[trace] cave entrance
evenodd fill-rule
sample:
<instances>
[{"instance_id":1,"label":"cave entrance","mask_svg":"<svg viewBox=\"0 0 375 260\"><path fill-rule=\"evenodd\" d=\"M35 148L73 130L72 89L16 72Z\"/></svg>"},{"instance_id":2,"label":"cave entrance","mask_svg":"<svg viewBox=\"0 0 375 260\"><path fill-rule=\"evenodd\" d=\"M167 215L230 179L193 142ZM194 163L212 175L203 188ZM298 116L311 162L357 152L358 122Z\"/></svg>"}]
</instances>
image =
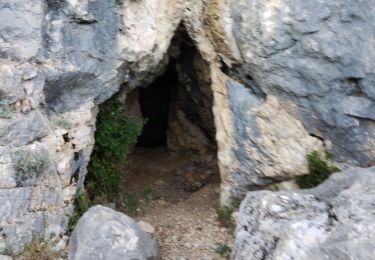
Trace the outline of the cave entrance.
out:
<instances>
[{"instance_id":1,"label":"cave entrance","mask_svg":"<svg viewBox=\"0 0 375 260\"><path fill-rule=\"evenodd\" d=\"M138 139L137 146L140 147L148 147L148 148L164 146L167 144L167 135L169 112L170 102L172 93L172 89L178 87L178 82L175 67L171 64L163 75L159 77L148 87L139 89L138 99L139 99L140 112L142 116L146 121L141 134Z\"/></svg>"},{"instance_id":2,"label":"cave entrance","mask_svg":"<svg viewBox=\"0 0 375 260\"><path fill-rule=\"evenodd\" d=\"M197 191L209 184L214 183L216 192L218 192L219 176L216 154L215 128L212 110L213 100L209 67L186 35L180 34L172 43L173 52L170 56L168 65L163 73L147 86L140 87L127 94L125 103L127 114L134 116L141 116L147 120L137 142L128 158L127 168L125 172L125 176L127 197L135 193L142 193L146 189L150 189L156 197L172 203L189 198L193 192Z\"/></svg>"}]
</instances>

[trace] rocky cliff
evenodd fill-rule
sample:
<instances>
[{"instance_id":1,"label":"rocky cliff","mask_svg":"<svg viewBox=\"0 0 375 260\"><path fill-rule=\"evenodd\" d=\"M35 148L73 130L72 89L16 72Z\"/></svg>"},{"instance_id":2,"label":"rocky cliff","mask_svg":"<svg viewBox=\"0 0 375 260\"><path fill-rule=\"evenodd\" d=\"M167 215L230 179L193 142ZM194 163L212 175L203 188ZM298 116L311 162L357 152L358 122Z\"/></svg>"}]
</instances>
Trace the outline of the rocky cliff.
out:
<instances>
[{"instance_id":1,"label":"rocky cliff","mask_svg":"<svg viewBox=\"0 0 375 260\"><path fill-rule=\"evenodd\" d=\"M375 158L375 50L373 46L375 38L375 1L332 0L328 1L267 0L185 0L0 0L0 249L1 253L19 253L35 234L46 238L65 233L75 193L82 186L94 140L95 121L98 105L122 89L126 93L135 88L147 86L166 69L168 62L175 54L171 44L172 38L179 34L187 34L205 67L197 72L212 93L212 109L215 124L221 182L221 199L224 204L234 197L243 197L248 190L257 189L307 173L306 154L316 150L325 150L335 154L335 161L343 167L373 165ZM201 66L192 66L193 71Z\"/></svg>"}]
</instances>

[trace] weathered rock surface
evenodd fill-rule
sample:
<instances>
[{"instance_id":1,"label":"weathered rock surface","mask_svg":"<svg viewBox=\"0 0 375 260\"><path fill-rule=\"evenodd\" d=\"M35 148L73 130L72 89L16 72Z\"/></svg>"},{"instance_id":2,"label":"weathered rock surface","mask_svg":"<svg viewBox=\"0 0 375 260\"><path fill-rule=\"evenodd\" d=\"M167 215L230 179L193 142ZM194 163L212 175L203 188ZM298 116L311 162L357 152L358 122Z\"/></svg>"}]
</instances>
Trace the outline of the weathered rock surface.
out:
<instances>
[{"instance_id":1,"label":"weathered rock surface","mask_svg":"<svg viewBox=\"0 0 375 260\"><path fill-rule=\"evenodd\" d=\"M375 157L374 148L375 127L374 118L375 101L374 96L374 60L375 54L372 42L375 37L375 16L373 10L374 0L355 2L348 0L335 0L315 2L292 0L242 0L232 2L228 8L223 7L215 26L211 27L214 36L226 34L224 43L215 48L226 57L228 66L232 63L232 68L226 68L226 74L239 82L229 81L227 92L230 107L229 116L222 125L233 125L231 132L227 131L219 152L225 161L222 167L228 177L223 186L224 191L229 190L237 192L254 185L263 186L271 179L300 174L306 171L301 155L312 148L312 139L323 142L328 150L335 154L336 161L346 165L359 165L365 167L373 165ZM273 97L278 99L278 110L265 117L259 112ZM264 131L262 125L265 119L270 131ZM275 142L275 150L267 146L269 142ZM283 158L288 167L278 164ZM238 91L248 97L240 99ZM232 144L230 148L225 145L229 140ZM272 124L276 119L275 127L272 132ZM290 138L294 141L284 142Z\"/></svg>"},{"instance_id":2,"label":"weathered rock surface","mask_svg":"<svg viewBox=\"0 0 375 260\"><path fill-rule=\"evenodd\" d=\"M365 169L357 168L334 174L325 182L316 188L308 190L277 192L264 191L250 192L241 204L240 212L237 218L236 237L236 246L233 259L375 259L375 250L372 244L375 238L375 226L374 222L375 208L374 202L375 192L375 167Z\"/></svg>"},{"instance_id":3,"label":"weathered rock surface","mask_svg":"<svg viewBox=\"0 0 375 260\"><path fill-rule=\"evenodd\" d=\"M126 260L137 259L158 259L158 250L155 241L151 239L149 235L142 230L132 219L121 213L102 206L96 206L89 209L81 218L77 224L71 236L69 244L69 260L90 260L94 259L113 260L122 259Z\"/></svg>"},{"instance_id":4,"label":"weathered rock surface","mask_svg":"<svg viewBox=\"0 0 375 260\"><path fill-rule=\"evenodd\" d=\"M369 166L375 162L375 120L374 115L375 85L375 51L373 47L375 32L374 0L353 1L349 0L333 0L316 2L291 0L246 0L230 1L208 0L100 0L0 0L0 204L4 211L0 213L0 252L20 252L34 235L46 238L52 225L57 236L64 233L77 188L82 187L94 140L95 121L98 105L123 87L125 93L136 87L146 86L165 70L170 57L187 60L176 69L186 88L180 93L181 101L173 113L177 124L169 140L172 145L188 146L202 153L211 145L215 130L222 184L221 198L223 203L228 203L232 197L243 197L248 190L261 187L307 173L306 155L314 150L327 150L336 155L336 161L344 166ZM40 181L26 187L17 187L14 154L17 150L30 149L36 146L46 151L50 164ZM177 32L190 39L188 48L179 56L170 48L171 40ZM212 127L211 103L216 130ZM182 139L181 132L189 132ZM188 53L189 47L197 51Z\"/></svg>"},{"instance_id":5,"label":"weathered rock surface","mask_svg":"<svg viewBox=\"0 0 375 260\"><path fill-rule=\"evenodd\" d=\"M102 1L42 0L0 0L0 209L0 253L15 254L20 253L35 235L49 240L51 233L57 236L65 233L77 187L82 187L94 139L95 119L97 111L97 105L117 92L123 83L128 90L146 81L152 81L162 64L171 39L182 16L182 6L174 1L128 1L106 0ZM17 162L13 155L17 150L30 150L35 146L42 148L50 160L50 166L38 180L26 187L17 187Z\"/></svg>"}]
</instances>

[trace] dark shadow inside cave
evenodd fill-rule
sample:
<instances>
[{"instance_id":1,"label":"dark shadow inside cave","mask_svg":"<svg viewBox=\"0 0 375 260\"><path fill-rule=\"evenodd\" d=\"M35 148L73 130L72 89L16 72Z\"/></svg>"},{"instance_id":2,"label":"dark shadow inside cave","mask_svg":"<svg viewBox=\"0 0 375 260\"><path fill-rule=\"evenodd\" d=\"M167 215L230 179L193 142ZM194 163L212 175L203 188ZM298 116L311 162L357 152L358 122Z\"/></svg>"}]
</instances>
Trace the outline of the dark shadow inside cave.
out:
<instances>
[{"instance_id":1,"label":"dark shadow inside cave","mask_svg":"<svg viewBox=\"0 0 375 260\"><path fill-rule=\"evenodd\" d=\"M170 105L172 90L178 87L178 80L174 64L171 63L163 74L154 81L151 85L146 88L139 88L139 103L142 116L146 121L141 134L138 139L137 146L142 147L154 147L165 146L167 143L167 133Z\"/></svg>"},{"instance_id":2,"label":"dark shadow inside cave","mask_svg":"<svg viewBox=\"0 0 375 260\"><path fill-rule=\"evenodd\" d=\"M182 29L172 41L169 53L169 63L162 74L157 77L151 84L137 88L127 94L125 103L126 109L130 115L140 116L146 119L146 123L131 154L129 155L127 168L125 172L128 192L136 192L145 187L150 186L165 198L172 201L189 196L190 192L199 190L214 179L218 181L219 177L217 163L214 119L212 110L213 102L209 64L205 61L190 38ZM161 184L155 186L155 182Z\"/></svg>"},{"instance_id":3,"label":"dark shadow inside cave","mask_svg":"<svg viewBox=\"0 0 375 260\"><path fill-rule=\"evenodd\" d=\"M172 41L169 53L169 63L158 77L154 79L152 83L134 89L128 93L120 93L117 97L124 111L123 116L139 122L139 118L147 119L136 143L132 145L128 145L130 152L125 158L121 159L111 168L106 169L100 176L103 180L96 186L102 187L104 183L121 187L120 191L116 190L110 199L120 211L135 214L129 208L129 203L137 204L140 196L147 190L152 190L153 199L161 198L167 203L175 203L190 198L191 193L202 189L207 186L210 194L218 198L219 172L217 164L217 150L215 136L216 131L212 109L213 103L213 97L211 76L209 64L205 61L187 34L182 29ZM107 125L103 129L113 129L111 121L111 108L103 105L99 112L98 118L104 118ZM109 144L105 143L102 147L111 147L119 145L114 138ZM115 135L121 136L133 133L130 126L129 133L125 131L119 133L115 131ZM114 168L123 173L119 179L114 172ZM99 127L96 136L101 136ZM94 149L97 158L100 153ZM96 165L101 171L103 165ZM136 196L136 201L130 201ZM147 204L143 209L147 209Z\"/></svg>"}]
</instances>

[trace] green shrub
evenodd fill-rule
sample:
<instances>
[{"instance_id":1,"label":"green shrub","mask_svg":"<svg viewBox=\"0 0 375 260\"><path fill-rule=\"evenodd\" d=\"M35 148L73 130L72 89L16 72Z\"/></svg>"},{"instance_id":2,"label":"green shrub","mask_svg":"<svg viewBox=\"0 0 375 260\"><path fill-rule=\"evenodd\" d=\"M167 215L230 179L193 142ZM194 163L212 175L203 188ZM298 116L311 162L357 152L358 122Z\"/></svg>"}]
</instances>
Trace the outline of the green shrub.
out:
<instances>
[{"instance_id":1,"label":"green shrub","mask_svg":"<svg viewBox=\"0 0 375 260\"><path fill-rule=\"evenodd\" d=\"M43 172L47 169L50 164L49 158L46 154L40 151L29 151L23 150L15 152L14 157L15 165L14 163L15 173L15 177L17 185L21 186L25 183L41 176Z\"/></svg>"},{"instance_id":2,"label":"green shrub","mask_svg":"<svg viewBox=\"0 0 375 260\"><path fill-rule=\"evenodd\" d=\"M11 118L13 113L12 112L9 105L9 101L6 99L2 99L4 100L0 100L0 118L10 119Z\"/></svg>"},{"instance_id":3,"label":"green shrub","mask_svg":"<svg viewBox=\"0 0 375 260\"><path fill-rule=\"evenodd\" d=\"M136 192L128 195L125 200L124 205L126 212L130 214L134 215L137 213L137 209L141 207L142 203L142 201L152 199L154 194L153 190L149 188L147 188L140 192Z\"/></svg>"},{"instance_id":4,"label":"green shrub","mask_svg":"<svg viewBox=\"0 0 375 260\"><path fill-rule=\"evenodd\" d=\"M88 169L88 173L86 177L86 187L90 197L94 197L114 193L119 191L123 182L124 170L126 162L126 157L130 151L130 147L135 143L140 133L144 123L142 119L125 116L124 107L115 97L100 106L97 120L95 138L95 144Z\"/></svg>"},{"instance_id":5,"label":"green shrub","mask_svg":"<svg viewBox=\"0 0 375 260\"><path fill-rule=\"evenodd\" d=\"M231 247L226 244L219 243L218 242L217 247L215 251L216 253L223 257L228 257L230 256L232 251Z\"/></svg>"},{"instance_id":6,"label":"green shrub","mask_svg":"<svg viewBox=\"0 0 375 260\"><path fill-rule=\"evenodd\" d=\"M234 198L230 206L224 206L217 210L217 215L218 219L222 224L226 225L230 225L231 221L233 220L232 217L233 212L237 210L239 208L240 204L240 200Z\"/></svg>"},{"instance_id":7,"label":"green shrub","mask_svg":"<svg viewBox=\"0 0 375 260\"><path fill-rule=\"evenodd\" d=\"M298 186L303 189L316 187L321 183L325 181L332 173L340 171L339 168L331 165L330 161L334 158L333 155L328 153L324 157L316 151L306 156L308 162L309 174L303 176L299 176L295 179Z\"/></svg>"},{"instance_id":8,"label":"green shrub","mask_svg":"<svg viewBox=\"0 0 375 260\"><path fill-rule=\"evenodd\" d=\"M69 220L68 227L68 232L71 233L81 217L91 206L91 203L88 197L86 192L80 191L76 196L74 206L74 212Z\"/></svg>"},{"instance_id":9,"label":"green shrub","mask_svg":"<svg viewBox=\"0 0 375 260\"><path fill-rule=\"evenodd\" d=\"M230 221L232 218L232 214L234 211L232 207L224 206L217 210L217 214L219 221L223 222L228 221Z\"/></svg>"}]
</instances>

